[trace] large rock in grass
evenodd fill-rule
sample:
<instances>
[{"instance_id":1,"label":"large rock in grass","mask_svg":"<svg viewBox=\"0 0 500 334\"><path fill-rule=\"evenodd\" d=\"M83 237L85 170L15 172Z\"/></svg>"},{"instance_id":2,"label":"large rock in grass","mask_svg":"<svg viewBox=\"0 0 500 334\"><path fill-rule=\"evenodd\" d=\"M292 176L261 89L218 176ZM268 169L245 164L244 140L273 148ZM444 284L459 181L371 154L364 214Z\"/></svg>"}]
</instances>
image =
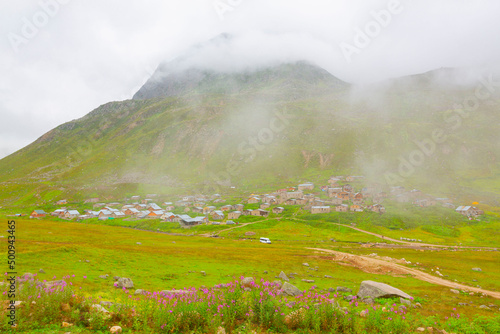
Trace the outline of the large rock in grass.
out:
<instances>
[{"instance_id":1,"label":"large rock in grass","mask_svg":"<svg viewBox=\"0 0 500 334\"><path fill-rule=\"evenodd\" d=\"M407 299L412 299L412 297L406 293L402 291L387 284L371 281L363 281L360 286L359 292L358 292L357 296L362 299L366 297L377 298L399 297Z\"/></svg>"},{"instance_id":2,"label":"large rock in grass","mask_svg":"<svg viewBox=\"0 0 500 334\"><path fill-rule=\"evenodd\" d=\"M245 277L241 282L242 286L248 288L249 288L253 287L255 282L253 277Z\"/></svg>"},{"instance_id":3,"label":"large rock in grass","mask_svg":"<svg viewBox=\"0 0 500 334\"><path fill-rule=\"evenodd\" d=\"M286 274L282 271L281 271L278 277L279 278L283 280L288 282L289 280L289 279Z\"/></svg>"},{"instance_id":4,"label":"large rock in grass","mask_svg":"<svg viewBox=\"0 0 500 334\"><path fill-rule=\"evenodd\" d=\"M303 294L303 292L299 289L293 285L287 282L285 282L281 288L282 293L289 296L298 296Z\"/></svg>"},{"instance_id":5,"label":"large rock in grass","mask_svg":"<svg viewBox=\"0 0 500 334\"><path fill-rule=\"evenodd\" d=\"M129 278L124 277L120 277L117 282L116 285L117 289L118 288L132 289L134 286L133 281Z\"/></svg>"}]
</instances>

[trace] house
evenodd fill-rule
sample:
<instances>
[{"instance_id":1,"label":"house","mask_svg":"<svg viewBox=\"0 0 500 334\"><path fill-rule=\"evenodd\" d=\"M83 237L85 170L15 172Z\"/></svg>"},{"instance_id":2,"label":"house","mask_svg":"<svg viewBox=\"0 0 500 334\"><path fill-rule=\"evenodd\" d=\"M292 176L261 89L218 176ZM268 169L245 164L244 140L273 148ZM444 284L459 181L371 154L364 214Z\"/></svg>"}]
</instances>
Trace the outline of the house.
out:
<instances>
[{"instance_id":1,"label":"house","mask_svg":"<svg viewBox=\"0 0 500 334\"><path fill-rule=\"evenodd\" d=\"M62 199L64 200L60 200L56 202L56 205L64 205L68 203L66 199Z\"/></svg>"},{"instance_id":2,"label":"house","mask_svg":"<svg viewBox=\"0 0 500 334\"><path fill-rule=\"evenodd\" d=\"M242 213L239 211L234 211L229 213L228 214L228 219L238 219L241 215Z\"/></svg>"},{"instance_id":3,"label":"house","mask_svg":"<svg viewBox=\"0 0 500 334\"><path fill-rule=\"evenodd\" d=\"M302 184L299 184L298 186L298 190L300 191L309 190L313 190L314 188L314 184L312 183L306 183Z\"/></svg>"},{"instance_id":4,"label":"house","mask_svg":"<svg viewBox=\"0 0 500 334\"><path fill-rule=\"evenodd\" d=\"M139 195L135 195L131 197L131 200L136 201L137 201L141 198L140 197Z\"/></svg>"},{"instance_id":5,"label":"house","mask_svg":"<svg viewBox=\"0 0 500 334\"><path fill-rule=\"evenodd\" d=\"M219 210L216 210L211 213L211 215L212 219L216 220L220 220L224 219L224 214L223 212Z\"/></svg>"},{"instance_id":6,"label":"house","mask_svg":"<svg viewBox=\"0 0 500 334\"><path fill-rule=\"evenodd\" d=\"M328 180L328 184L331 186L337 186L338 184L338 182L342 181L338 178L333 177Z\"/></svg>"},{"instance_id":7,"label":"house","mask_svg":"<svg viewBox=\"0 0 500 334\"><path fill-rule=\"evenodd\" d=\"M336 206L336 212L348 212L349 208L349 206L345 204L340 204L342 205Z\"/></svg>"},{"instance_id":8,"label":"house","mask_svg":"<svg viewBox=\"0 0 500 334\"><path fill-rule=\"evenodd\" d=\"M484 211L482 210L477 209L476 207L468 206L459 206L455 211L465 216L469 217L473 217L484 214Z\"/></svg>"},{"instance_id":9,"label":"house","mask_svg":"<svg viewBox=\"0 0 500 334\"><path fill-rule=\"evenodd\" d=\"M214 206L206 206L208 207L204 207L203 210L203 214L209 214L215 210L217 208Z\"/></svg>"},{"instance_id":10,"label":"house","mask_svg":"<svg viewBox=\"0 0 500 334\"><path fill-rule=\"evenodd\" d=\"M55 211L50 214L53 216L60 216L64 214L66 210L64 209L56 209Z\"/></svg>"},{"instance_id":11,"label":"house","mask_svg":"<svg viewBox=\"0 0 500 334\"><path fill-rule=\"evenodd\" d=\"M194 196L184 196L182 199L182 201L187 202L192 202L196 199L195 198Z\"/></svg>"},{"instance_id":12,"label":"house","mask_svg":"<svg viewBox=\"0 0 500 334\"><path fill-rule=\"evenodd\" d=\"M184 206L189 206L190 203L185 201L180 200L182 201L178 201L174 204L177 206L181 206L186 207Z\"/></svg>"},{"instance_id":13,"label":"house","mask_svg":"<svg viewBox=\"0 0 500 334\"><path fill-rule=\"evenodd\" d=\"M173 211L175 207L172 205L167 205L165 209L167 211Z\"/></svg>"},{"instance_id":14,"label":"house","mask_svg":"<svg viewBox=\"0 0 500 334\"><path fill-rule=\"evenodd\" d=\"M330 198L335 197L338 195L336 194L343 192L341 187L337 187L335 188L328 188L327 193Z\"/></svg>"},{"instance_id":15,"label":"house","mask_svg":"<svg viewBox=\"0 0 500 334\"><path fill-rule=\"evenodd\" d=\"M269 211L264 210L260 209L254 209L256 210L252 210L251 215L256 216L260 216L267 217L269 215Z\"/></svg>"},{"instance_id":16,"label":"house","mask_svg":"<svg viewBox=\"0 0 500 334\"><path fill-rule=\"evenodd\" d=\"M351 185L347 184L342 187L342 188L344 192L349 192L349 193L353 191L353 187Z\"/></svg>"},{"instance_id":17,"label":"house","mask_svg":"<svg viewBox=\"0 0 500 334\"><path fill-rule=\"evenodd\" d=\"M70 219L76 218L80 216L80 213L76 210L68 210L64 213L64 217Z\"/></svg>"},{"instance_id":18,"label":"house","mask_svg":"<svg viewBox=\"0 0 500 334\"><path fill-rule=\"evenodd\" d=\"M259 197L253 196L249 198L247 202L249 204L255 204L259 203L260 199Z\"/></svg>"},{"instance_id":19,"label":"house","mask_svg":"<svg viewBox=\"0 0 500 334\"><path fill-rule=\"evenodd\" d=\"M223 211L224 212L233 210L233 207L230 205L225 205L221 207L220 210L221 211Z\"/></svg>"},{"instance_id":20,"label":"house","mask_svg":"<svg viewBox=\"0 0 500 334\"><path fill-rule=\"evenodd\" d=\"M284 212L284 208L282 207L274 207L272 210L272 212L276 214L280 214Z\"/></svg>"},{"instance_id":21,"label":"house","mask_svg":"<svg viewBox=\"0 0 500 334\"><path fill-rule=\"evenodd\" d=\"M198 213L203 214L203 208L201 207L197 207L199 206L195 207L191 210L195 213Z\"/></svg>"},{"instance_id":22,"label":"house","mask_svg":"<svg viewBox=\"0 0 500 334\"><path fill-rule=\"evenodd\" d=\"M292 198L303 198L304 196L303 192L301 191L294 191L290 192L285 192L280 194L280 198L284 200Z\"/></svg>"},{"instance_id":23,"label":"house","mask_svg":"<svg viewBox=\"0 0 500 334\"><path fill-rule=\"evenodd\" d=\"M147 203L154 201L152 199L148 198L144 199L140 202L143 204L149 204Z\"/></svg>"},{"instance_id":24,"label":"house","mask_svg":"<svg viewBox=\"0 0 500 334\"><path fill-rule=\"evenodd\" d=\"M165 213L160 217L161 219L166 221L169 222L173 222L176 216L174 213L170 212L167 212Z\"/></svg>"},{"instance_id":25,"label":"house","mask_svg":"<svg viewBox=\"0 0 500 334\"><path fill-rule=\"evenodd\" d=\"M296 205L303 205L307 204L307 202L308 200L304 198L300 198L296 199Z\"/></svg>"},{"instance_id":26,"label":"house","mask_svg":"<svg viewBox=\"0 0 500 334\"><path fill-rule=\"evenodd\" d=\"M260 209L264 209L264 210L270 207L271 205L268 203L264 203L260 204Z\"/></svg>"},{"instance_id":27,"label":"house","mask_svg":"<svg viewBox=\"0 0 500 334\"><path fill-rule=\"evenodd\" d=\"M350 208L350 211L357 212L363 212L363 208L359 205L354 204L354 206L353 204Z\"/></svg>"},{"instance_id":28,"label":"house","mask_svg":"<svg viewBox=\"0 0 500 334\"><path fill-rule=\"evenodd\" d=\"M311 214L329 213L331 212L331 210L330 206L312 206L311 209Z\"/></svg>"},{"instance_id":29,"label":"house","mask_svg":"<svg viewBox=\"0 0 500 334\"><path fill-rule=\"evenodd\" d=\"M43 210L35 210L31 213L30 217L37 218L45 217L47 213Z\"/></svg>"},{"instance_id":30,"label":"house","mask_svg":"<svg viewBox=\"0 0 500 334\"><path fill-rule=\"evenodd\" d=\"M135 207L137 210L143 211L141 210L145 210L147 209L147 205L145 204L136 204Z\"/></svg>"},{"instance_id":31,"label":"house","mask_svg":"<svg viewBox=\"0 0 500 334\"><path fill-rule=\"evenodd\" d=\"M164 212L162 210L158 210L156 211L149 211L149 215L148 213L146 217L149 218L160 218L163 214Z\"/></svg>"},{"instance_id":32,"label":"house","mask_svg":"<svg viewBox=\"0 0 500 334\"><path fill-rule=\"evenodd\" d=\"M248 209L246 209L242 211L242 215L247 216L245 215L250 215L252 214L252 210Z\"/></svg>"},{"instance_id":33,"label":"house","mask_svg":"<svg viewBox=\"0 0 500 334\"><path fill-rule=\"evenodd\" d=\"M347 192L339 192L341 193L337 193L337 198L341 199L342 201L347 200L351 199L350 198L350 194Z\"/></svg>"},{"instance_id":34,"label":"house","mask_svg":"<svg viewBox=\"0 0 500 334\"><path fill-rule=\"evenodd\" d=\"M113 212L111 216L114 218L122 218L126 217L125 213L121 212Z\"/></svg>"},{"instance_id":35,"label":"house","mask_svg":"<svg viewBox=\"0 0 500 334\"><path fill-rule=\"evenodd\" d=\"M297 200L292 198L291 199L287 199L284 203L286 205L296 205Z\"/></svg>"},{"instance_id":36,"label":"house","mask_svg":"<svg viewBox=\"0 0 500 334\"><path fill-rule=\"evenodd\" d=\"M126 215L136 215L140 213L140 211L134 208L128 208L123 211L123 213Z\"/></svg>"},{"instance_id":37,"label":"house","mask_svg":"<svg viewBox=\"0 0 500 334\"><path fill-rule=\"evenodd\" d=\"M155 203L150 203L150 204L146 206L148 207L146 209L149 211L157 211L162 210L160 206Z\"/></svg>"},{"instance_id":38,"label":"house","mask_svg":"<svg viewBox=\"0 0 500 334\"><path fill-rule=\"evenodd\" d=\"M379 204L376 204L370 207L370 209L371 211L379 213L385 213L386 211L385 207Z\"/></svg>"},{"instance_id":39,"label":"house","mask_svg":"<svg viewBox=\"0 0 500 334\"><path fill-rule=\"evenodd\" d=\"M241 211L239 212L243 211L244 207L244 205L242 204L237 204L233 206L235 207L233 208L237 211Z\"/></svg>"},{"instance_id":40,"label":"house","mask_svg":"<svg viewBox=\"0 0 500 334\"><path fill-rule=\"evenodd\" d=\"M339 198L333 198L325 202L326 203L333 205L338 205L342 204L343 200Z\"/></svg>"},{"instance_id":41,"label":"house","mask_svg":"<svg viewBox=\"0 0 500 334\"><path fill-rule=\"evenodd\" d=\"M263 199L266 203L276 203L277 201L277 200L276 196L272 195L265 195Z\"/></svg>"}]
</instances>

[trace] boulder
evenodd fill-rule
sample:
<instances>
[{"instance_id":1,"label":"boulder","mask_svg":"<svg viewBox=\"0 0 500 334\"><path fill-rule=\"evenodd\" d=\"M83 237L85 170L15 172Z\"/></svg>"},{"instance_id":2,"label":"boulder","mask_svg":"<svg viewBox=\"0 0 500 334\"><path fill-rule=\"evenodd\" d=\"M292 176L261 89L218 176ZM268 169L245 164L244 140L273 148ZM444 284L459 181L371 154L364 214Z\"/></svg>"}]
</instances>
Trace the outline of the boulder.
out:
<instances>
[{"instance_id":1,"label":"boulder","mask_svg":"<svg viewBox=\"0 0 500 334\"><path fill-rule=\"evenodd\" d=\"M71 310L69 304L67 303L61 303L61 308L60 306L61 311L65 312L69 312Z\"/></svg>"},{"instance_id":2,"label":"boulder","mask_svg":"<svg viewBox=\"0 0 500 334\"><path fill-rule=\"evenodd\" d=\"M455 289L450 289L451 292L455 294L460 294L460 291Z\"/></svg>"},{"instance_id":3,"label":"boulder","mask_svg":"<svg viewBox=\"0 0 500 334\"><path fill-rule=\"evenodd\" d=\"M110 332L114 334L117 333L122 333L122 328L119 326L114 326L110 328Z\"/></svg>"},{"instance_id":4,"label":"boulder","mask_svg":"<svg viewBox=\"0 0 500 334\"><path fill-rule=\"evenodd\" d=\"M343 292L352 293L352 289L346 287L338 286L336 289L337 292Z\"/></svg>"},{"instance_id":5,"label":"boulder","mask_svg":"<svg viewBox=\"0 0 500 334\"><path fill-rule=\"evenodd\" d=\"M45 274L45 271L43 269L39 269L39 273L44 274Z\"/></svg>"},{"instance_id":6,"label":"boulder","mask_svg":"<svg viewBox=\"0 0 500 334\"><path fill-rule=\"evenodd\" d=\"M116 287L119 288L121 288L130 289L134 287L133 281L130 278L122 277L118 279Z\"/></svg>"},{"instance_id":7,"label":"boulder","mask_svg":"<svg viewBox=\"0 0 500 334\"><path fill-rule=\"evenodd\" d=\"M308 267L309 267L309 264L308 263L304 263L301 265Z\"/></svg>"},{"instance_id":8,"label":"boulder","mask_svg":"<svg viewBox=\"0 0 500 334\"><path fill-rule=\"evenodd\" d=\"M289 280L289 279L286 274L282 271L281 271L278 277L279 278L283 280L288 282Z\"/></svg>"},{"instance_id":9,"label":"boulder","mask_svg":"<svg viewBox=\"0 0 500 334\"><path fill-rule=\"evenodd\" d=\"M142 289L137 289L136 291L135 289L134 295L145 295L146 293L147 292Z\"/></svg>"},{"instance_id":10,"label":"boulder","mask_svg":"<svg viewBox=\"0 0 500 334\"><path fill-rule=\"evenodd\" d=\"M206 272L204 271L200 271L200 273L204 276L206 276Z\"/></svg>"},{"instance_id":11,"label":"boulder","mask_svg":"<svg viewBox=\"0 0 500 334\"><path fill-rule=\"evenodd\" d=\"M287 282L285 282L281 288L282 293L289 296L297 296L302 295L303 292L293 285Z\"/></svg>"},{"instance_id":12,"label":"boulder","mask_svg":"<svg viewBox=\"0 0 500 334\"><path fill-rule=\"evenodd\" d=\"M242 286L244 287L251 288L254 284L254 278L252 277L245 277L241 282Z\"/></svg>"},{"instance_id":13,"label":"boulder","mask_svg":"<svg viewBox=\"0 0 500 334\"><path fill-rule=\"evenodd\" d=\"M62 322L62 327L69 327L73 326L73 324L66 322Z\"/></svg>"},{"instance_id":14,"label":"boulder","mask_svg":"<svg viewBox=\"0 0 500 334\"><path fill-rule=\"evenodd\" d=\"M97 312L108 313L109 313L109 311L105 309L102 305L98 304L94 304L90 306L92 307L91 308L96 310Z\"/></svg>"},{"instance_id":15,"label":"boulder","mask_svg":"<svg viewBox=\"0 0 500 334\"><path fill-rule=\"evenodd\" d=\"M283 284L280 280L276 280L272 282L274 283L273 284L277 286L279 287L277 288L281 288Z\"/></svg>"},{"instance_id":16,"label":"boulder","mask_svg":"<svg viewBox=\"0 0 500 334\"><path fill-rule=\"evenodd\" d=\"M387 284L378 282L370 281L363 281L360 286L359 293L356 295L360 298L368 297L375 298L400 297L407 299L412 299L412 297L406 293L402 291Z\"/></svg>"},{"instance_id":17,"label":"boulder","mask_svg":"<svg viewBox=\"0 0 500 334\"><path fill-rule=\"evenodd\" d=\"M409 307L412 305L411 301L403 298L400 298L400 303L405 305Z\"/></svg>"},{"instance_id":18,"label":"boulder","mask_svg":"<svg viewBox=\"0 0 500 334\"><path fill-rule=\"evenodd\" d=\"M481 268L479 268L475 267L477 268L472 268L472 271L481 272L482 271Z\"/></svg>"},{"instance_id":19,"label":"boulder","mask_svg":"<svg viewBox=\"0 0 500 334\"><path fill-rule=\"evenodd\" d=\"M107 274L105 275L101 275L98 277L102 279L106 279L110 276Z\"/></svg>"},{"instance_id":20,"label":"boulder","mask_svg":"<svg viewBox=\"0 0 500 334\"><path fill-rule=\"evenodd\" d=\"M159 294L166 295L180 295L189 294L190 292L191 291L183 290L163 290L159 292L161 293Z\"/></svg>"},{"instance_id":21,"label":"boulder","mask_svg":"<svg viewBox=\"0 0 500 334\"><path fill-rule=\"evenodd\" d=\"M256 232L247 231L249 232L245 232L245 236L252 236L256 234Z\"/></svg>"},{"instance_id":22,"label":"boulder","mask_svg":"<svg viewBox=\"0 0 500 334\"><path fill-rule=\"evenodd\" d=\"M324 278L332 278L332 276L326 275L324 275Z\"/></svg>"},{"instance_id":23,"label":"boulder","mask_svg":"<svg viewBox=\"0 0 500 334\"><path fill-rule=\"evenodd\" d=\"M314 280L312 280L302 279L303 282L310 283L314 283Z\"/></svg>"}]
</instances>

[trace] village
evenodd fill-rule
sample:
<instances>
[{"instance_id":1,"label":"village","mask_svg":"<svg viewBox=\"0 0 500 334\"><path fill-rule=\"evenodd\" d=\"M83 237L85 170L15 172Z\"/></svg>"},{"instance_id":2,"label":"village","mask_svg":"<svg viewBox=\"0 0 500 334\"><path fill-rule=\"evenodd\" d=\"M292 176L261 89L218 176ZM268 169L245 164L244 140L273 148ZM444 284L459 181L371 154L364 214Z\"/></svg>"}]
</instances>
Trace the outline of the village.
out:
<instances>
[{"instance_id":1,"label":"village","mask_svg":"<svg viewBox=\"0 0 500 334\"><path fill-rule=\"evenodd\" d=\"M189 196L180 197L177 201L156 203L159 196L155 194L149 194L142 198L138 194L125 199L121 202L100 203L98 198L87 199L84 204L92 204L93 209L87 209L69 208L67 200L60 200L55 204L61 207L49 213L41 209L36 209L30 214L30 218L43 218L49 216L78 221L95 218L99 220L118 219L158 219L165 222L177 222L183 227L187 227L204 224L218 225L223 224L229 225L238 224L237 220L242 216L268 217L270 214L279 215L286 211L287 207L296 206L313 214L327 214L333 212L354 213L368 211L383 214L386 210L382 203L389 198L400 203L410 203L419 207L427 207L437 205L452 209L461 214L471 219L485 213L473 206L460 206L456 208L448 198L434 198L416 189L408 191L402 186L392 187L389 192L380 191L377 186L357 187L363 182L364 176L333 176L327 180L326 185L316 186L312 183L304 183L294 187L284 188L268 194L250 194L242 203L234 204L227 204L220 194Z\"/></svg>"}]
</instances>

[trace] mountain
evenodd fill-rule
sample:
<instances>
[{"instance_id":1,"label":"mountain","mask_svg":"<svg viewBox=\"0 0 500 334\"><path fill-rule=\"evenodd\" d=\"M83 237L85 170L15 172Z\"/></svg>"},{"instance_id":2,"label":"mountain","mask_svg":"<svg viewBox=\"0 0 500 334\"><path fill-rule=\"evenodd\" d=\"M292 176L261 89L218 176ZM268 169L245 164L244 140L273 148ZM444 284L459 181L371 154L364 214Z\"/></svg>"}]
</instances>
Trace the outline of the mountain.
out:
<instances>
[{"instance_id":1,"label":"mountain","mask_svg":"<svg viewBox=\"0 0 500 334\"><path fill-rule=\"evenodd\" d=\"M50 131L26 147L0 161L1 206L12 208L35 204L49 203L58 198L69 197L79 200L89 197L105 197L114 198L135 193L208 193L229 191L232 187L251 192L259 187L265 191L290 183L308 180L323 182L332 174L364 174L370 182L387 186L392 183L419 187L428 192L450 197L471 198L496 203L500 193L499 171L498 94L482 101L473 113L458 112L454 106L475 93L477 87L445 86L428 80L429 74L408 78L402 78L368 87L354 87L338 79L323 69L304 61L235 72L222 72L194 67L170 72L173 63L163 63L131 100L105 104L80 119L65 123ZM436 141L436 132L442 132L443 140Z\"/></svg>"}]
</instances>

